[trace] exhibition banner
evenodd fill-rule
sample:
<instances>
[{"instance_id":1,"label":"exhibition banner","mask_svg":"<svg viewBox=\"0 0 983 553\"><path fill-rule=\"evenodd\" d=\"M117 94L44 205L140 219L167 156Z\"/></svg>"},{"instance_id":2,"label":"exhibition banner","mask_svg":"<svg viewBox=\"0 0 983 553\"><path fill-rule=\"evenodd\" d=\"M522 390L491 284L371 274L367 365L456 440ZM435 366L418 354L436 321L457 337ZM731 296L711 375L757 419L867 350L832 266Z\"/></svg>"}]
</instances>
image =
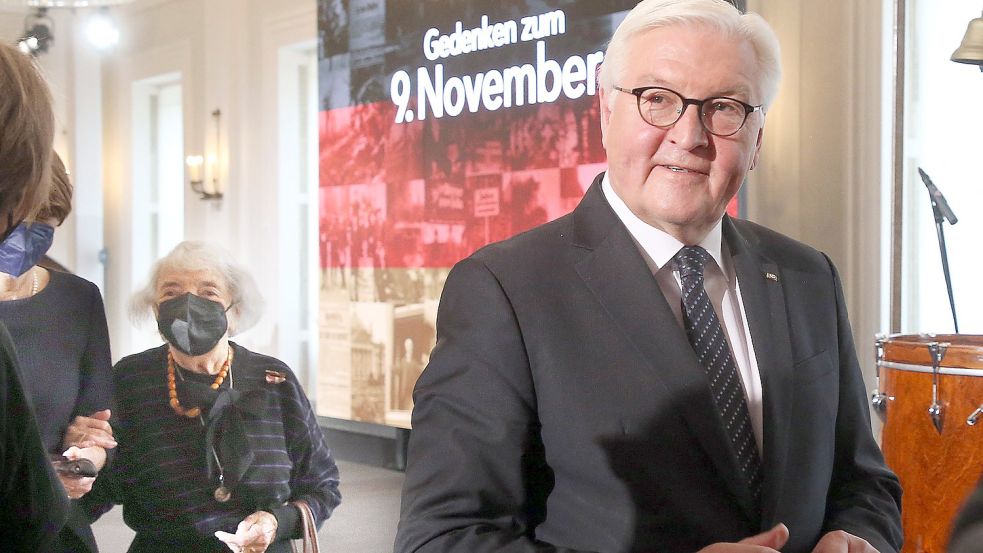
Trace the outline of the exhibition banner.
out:
<instances>
[{"instance_id":1,"label":"exhibition banner","mask_svg":"<svg viewBox=\"0 0 983 553\"><path fill-rule=\"evenodd\" d=\"M446 275L455 263L488 243L502 240L572 211L596 175L605 169L597 96L597 72L610 36L635 0L318 0L320 135L319 241L322 285L319 306L320 352L317 405L319 415L405 427L409 427L413 387L435 343L436 308Z\"/></svg>"}]
</instances>

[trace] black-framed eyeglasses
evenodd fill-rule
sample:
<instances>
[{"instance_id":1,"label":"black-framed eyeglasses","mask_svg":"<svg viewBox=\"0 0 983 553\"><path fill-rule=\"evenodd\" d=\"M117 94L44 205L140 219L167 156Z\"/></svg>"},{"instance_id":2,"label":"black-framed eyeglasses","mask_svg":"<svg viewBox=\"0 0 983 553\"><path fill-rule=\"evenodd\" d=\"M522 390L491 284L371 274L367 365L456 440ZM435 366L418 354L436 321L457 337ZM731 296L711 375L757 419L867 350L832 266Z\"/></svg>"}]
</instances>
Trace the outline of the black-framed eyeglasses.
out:
<instances>
[{"instance_id":1,"label":"black-framed eyeglasses","mask_svg":"<svg viewBox=\"0 0 983 553\"><path fill-rule=\"evenodd\" d=\"M649 124L660 128L671 127L682 117L688 105L695 105L699 111L701 123L708 132L716 136L725 137L730 136L741 130L750 114L764 109L762 105L754 106L730 97L713 97L700 100L687 98L672 90L664 87L650 86L628 89L614 86L613 89L636 96L638 111L643 120Z\"/></svg>"}]
</instances>

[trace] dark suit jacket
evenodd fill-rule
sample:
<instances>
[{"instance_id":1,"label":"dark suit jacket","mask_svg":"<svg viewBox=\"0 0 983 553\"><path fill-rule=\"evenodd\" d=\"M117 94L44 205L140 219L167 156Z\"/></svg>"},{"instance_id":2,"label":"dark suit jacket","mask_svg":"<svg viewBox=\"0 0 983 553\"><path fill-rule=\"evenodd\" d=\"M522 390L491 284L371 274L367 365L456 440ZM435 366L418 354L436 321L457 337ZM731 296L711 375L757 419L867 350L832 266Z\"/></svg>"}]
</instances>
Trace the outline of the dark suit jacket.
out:
<instances>
[{"instance_id":1,"label":"dark suit jacket","mask_svg":"<svg viewBox=\"0 0 983 553\"><path fill-rule=\"evenodd\" d=\"M401 515L395 546L396 552L573 551L694 551L717 541L737 541L784 521L792 534L784 552L808 552L825 532L839 528L864 538L883 553L900 548L900 488L871 436L867 403L838 277L826 255L752 223L725 218L723 235L732 254L761 377L764 397L763 512L754 512L711 397L705 373L631 237L602 194L599 175L574 213L503 242L488 246L456 265L448 277L438 311L436 348L417 386Z\"/></svg>"}]
</instances>

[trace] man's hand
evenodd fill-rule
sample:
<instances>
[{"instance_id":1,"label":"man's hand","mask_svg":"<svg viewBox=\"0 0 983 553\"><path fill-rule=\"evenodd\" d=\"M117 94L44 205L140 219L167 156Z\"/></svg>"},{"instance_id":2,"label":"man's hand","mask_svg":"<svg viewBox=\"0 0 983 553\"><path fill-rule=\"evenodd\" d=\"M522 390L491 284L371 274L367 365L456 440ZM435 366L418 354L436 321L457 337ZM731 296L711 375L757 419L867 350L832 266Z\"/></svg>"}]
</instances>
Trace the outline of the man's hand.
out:
<instances>
[{"instance_id":1,"label":"man's hand","mask_svg":"<svg viewBox=\"0 0 983 553\"><path fill-rule=\"evenodd\" d=\"M780 523L768 531L745 539L737 543L717 543L700 550L698 553L778 553L778 551L787 541L790 533L784 524Z\"/></svg>"},{"instance_id":2,"label":"man's hand","mask_svg":"<svg viewBox=\"0 0 983 553\"><path fill-rule=\"evenodd\" d=\"M219 531L215 532L215 536L229 547L234 553L264 553L275 537L278 523L274 515L266 511L257 511L246 517L237 527L235 534Z\"/></svg>"},{"instance_id":3,"label":"man's hand","mask_svg":"<svg viewBox=\"0 0 983 553\"><path fill-rule=\"evenodd\" d=\"M826 533L813 549L813 553L878 553L878 551L863 539L841 530Z\"/></svg>"},{"instance_id":4,"label":"man's hand","mask_svg":"<svg viewBox=\"0 0 983 553\"><path fill-rule=\"evenodd\" d=\"M107 409L93 413L90 417L78 416L71 422L66 430L62 445L63 449L75 446L80 448L99 447L106 449L111 449L117 446L109 420L111 412Z\"/></svg>"}]
</instances>

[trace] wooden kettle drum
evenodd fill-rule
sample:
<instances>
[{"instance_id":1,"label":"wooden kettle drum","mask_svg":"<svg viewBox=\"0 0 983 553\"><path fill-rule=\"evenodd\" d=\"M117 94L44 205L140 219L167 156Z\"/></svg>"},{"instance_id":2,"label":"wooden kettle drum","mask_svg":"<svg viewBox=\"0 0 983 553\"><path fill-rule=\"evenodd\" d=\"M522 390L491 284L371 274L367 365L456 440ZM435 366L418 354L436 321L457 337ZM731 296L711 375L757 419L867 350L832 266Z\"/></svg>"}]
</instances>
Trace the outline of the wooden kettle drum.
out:
<instances>
[{"instance_id":1,"label":"wooden kettle drum","mask_svg":"<svg viewBox=\"0 0 983 553\"><path fill-rule=\"evenodd\" d=\"M878 389L872 396L872 406L883 421L882 448L887 463L898 476L904 491L902 513L905 542L902 553L945 553L954 517L983 474L983 335L893 335L877 338L875 345Z\"/></svg>"}]
</instances>

